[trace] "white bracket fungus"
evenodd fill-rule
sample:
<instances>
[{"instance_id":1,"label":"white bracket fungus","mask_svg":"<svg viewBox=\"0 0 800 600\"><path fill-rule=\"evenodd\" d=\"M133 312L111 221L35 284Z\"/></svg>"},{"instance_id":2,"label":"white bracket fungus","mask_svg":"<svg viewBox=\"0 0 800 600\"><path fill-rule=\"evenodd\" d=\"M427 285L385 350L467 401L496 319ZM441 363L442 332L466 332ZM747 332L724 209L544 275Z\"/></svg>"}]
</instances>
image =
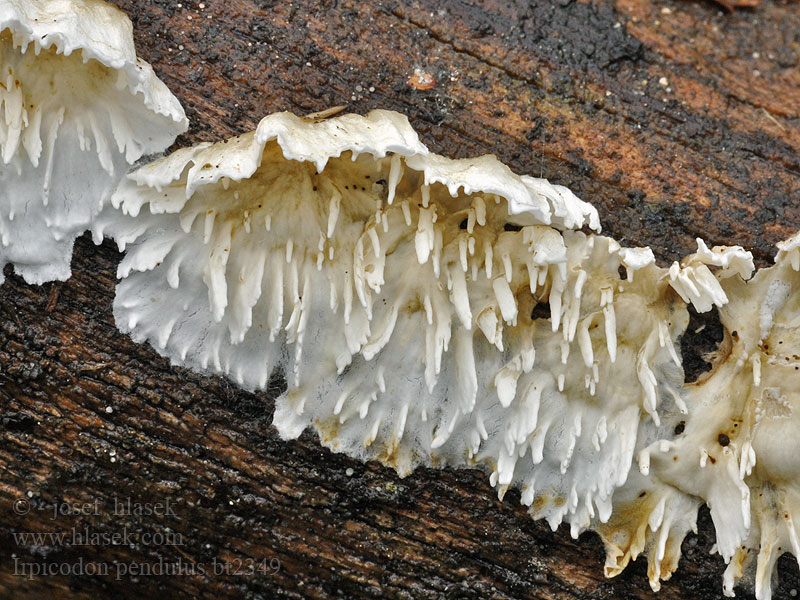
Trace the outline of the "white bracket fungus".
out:
<instances>
[{"instance_id":1,"label":"white bracket fungus","mask_svg":"<svg viewBox=\"0 0 800 600\"><path fill-rule=\"evenodd\" d=\"M406 476L418 465L482 466L500 495L515 485L534 517L547 519L553 529L566 520L575 536L588 527L599 531L607 546L606 574L614 575L645 551L654 590L676 569L684 536L695 527L698 506L708 502L717 531L718 550L730 564L724 580L726 594L748 566L751 549L757 549L756 594L767 600L776 558L784 551L799 555L800 475L796 462L795 407L800 407L800 234L781 245L776 265L751 278L752 256L740 248L708 247L698 239L698 252L667 269L657 266L649 248L621 248L613 239L577 231L584 226L600 230L596 211L562 187L511 172L492 156L455 161L429 153L400 114L375 110L365 117L346 115L317 123L284 113L266 117L255 131L224 142L184 149L135 171L117 188L110 208L95 222L95 235L111 234L126 251L113 311L119 327L138 341L148 341L175 364L226 375L247 389L263 389L276 368L284 370L289 388L277 401L274 424L285 439L313 426L326 446L354 457L379 460ZM727 335L712 373L695 384L685 384L677 342L687 326L689 302L702 312L718 306Z\"/></svg>"},{"instance_id":2,"label":"white bracket fungus","mask_svg":"<svg viewBox=\"0 0 800 600\"><path fill-rule=\"evenodd\" d=\"M0 4L0 224L0 280L2 284L2 267L11 262L25 281L36 284L69 278L71 251L74 239L86 229L129 166L144 154L165 150L188 125L182 107L145 61L136 58L130 21L119 9L99 0L3 0Z\"/></svg>"},{"instance_id":3,"label":"white bracket fungus","mask_svg":"<svg viewBox=\"0 0 800 600\"><path fill-rule=\"evenodd\" d=\"M800 559L800 472L798 430L800 409L800 233L780 244L775 266L761 270L750 280L717 274L724 301L718 313L726 336L716 354L713 370L695 383L684 386L683 394L689 411L681 434L668 445L651 444L642 454L649 456L650 473L673 489L702 499L709 505L717 534L717 550L728 564L722 591L732 597L734 582L745 575L753 579L758 600L771 599L771 581L779 555L790 552Z\"/></svg>"}]
</instances>

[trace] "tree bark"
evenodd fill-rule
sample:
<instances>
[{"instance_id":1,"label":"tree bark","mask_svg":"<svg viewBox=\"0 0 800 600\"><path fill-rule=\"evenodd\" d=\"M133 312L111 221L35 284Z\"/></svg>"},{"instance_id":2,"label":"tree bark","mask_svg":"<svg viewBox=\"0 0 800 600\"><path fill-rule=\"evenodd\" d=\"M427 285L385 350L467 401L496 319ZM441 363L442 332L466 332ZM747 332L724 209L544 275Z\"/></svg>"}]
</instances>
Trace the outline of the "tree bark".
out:
<instances>
[{"instance_id":1,"label":"tree bark","mask_svg":"<svg viewBox=\"0 0 800 600\"><path fill-rule=\"evenodd\" d=\"M172 367L149 346L137 345L116 330L111 312L119 253L109 241L96 248L86 235L76 243L71 280L32 288L11 273L0 291L0 585L2 598L521 598L652 598L642 558L613 581L603 578L603 545L593 533L574 541L563 527L553 534L545 523L531 521L515 491L499 502L483 472L420 469L404 480L375 463L363 464L328 452L308 433L295 442L281 442L271 424L273 400L282 382L266 393L249 394L220 379ZM133 21L137 49L184 104L192 126L175 147L222 139L254 128L262 116L282 109L304 114L342 104L355 113L383 107L405 113L432 151L456 158L494 152L516 172L545 176L598 207L605 232L626 245L650 245L663 265L692 251L697 235L711 244L738 244L753 251L759 266L770 264L775 245L800 227L800 5L777 0L729 13L712 3L645 0L463 3L455 0L270 2L254 0L116 0ZM721 597L722 559L712 554L713 526L703 510L698 534L685 540L680 570L661 590L660 599ZM789 598L800 585L797 569L789 555L781 558L775 598ZM408 83L417 68L435 78L435 87L423 91ZM21 537L20 533L66 533L67 539Z\"/></svg>"}]
</instances>

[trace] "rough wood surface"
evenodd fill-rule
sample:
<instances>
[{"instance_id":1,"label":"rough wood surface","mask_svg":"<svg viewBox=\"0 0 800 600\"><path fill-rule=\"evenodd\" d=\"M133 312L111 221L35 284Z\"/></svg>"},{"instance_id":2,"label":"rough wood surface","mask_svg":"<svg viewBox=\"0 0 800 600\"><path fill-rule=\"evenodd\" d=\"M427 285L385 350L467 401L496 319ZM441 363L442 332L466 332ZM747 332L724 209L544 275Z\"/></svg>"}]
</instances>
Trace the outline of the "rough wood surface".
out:
<instances>
[{"instance_id":1,"label":"rough wood surface","mask_svg":"<svg viewBox=\"0 0 800 600\"><path fill-rule=\"evenodd\" d=\"M576 541L529 518L514 491L499 503L482 472L420 470L403 481L381 466L354 462L321 449L310 434L290 443L281 442L271 426L272 394L247 394L218 378L202 378L176 367L116 331L111 314L118 254L110 242L95 248L86 236L77 241L71 281L31 288L10 273L0 292L0 598L324 598L347 597L436 598L652 598L641 559L615 580L604 580L602 544L592 533ZM343 104L356 113L379 107L403 111L433 150L455 158L493 152L519 173L543 174L597 205L607 233L625 243L651 245L662 263L692 251L694 237L751 248L760 266L770 263L774 244L800 228L800 4L773 0L729 14L713 3L645 0L468 3L454 0L281 2L250 0L117 0L134 22L137 48L185 105L193 126L178 147L252 130L261 116L280 109L303 113ZM662 599L721 597L722 559L708 554L714 537L707 513L701 513L700 534L686 539L680 571L659 592ZM790 598L800 586L797 567L784 555L775 598ZM407 82L418 68L437 80L431 90L417 90ZM129 500L159 514L114 514L114 503ZM22 537L20 533L67 533L68 539ZM55 574L30 576L30 563ZM105 566L109 575L86 575Z\"/></svg>"}]
</instances>

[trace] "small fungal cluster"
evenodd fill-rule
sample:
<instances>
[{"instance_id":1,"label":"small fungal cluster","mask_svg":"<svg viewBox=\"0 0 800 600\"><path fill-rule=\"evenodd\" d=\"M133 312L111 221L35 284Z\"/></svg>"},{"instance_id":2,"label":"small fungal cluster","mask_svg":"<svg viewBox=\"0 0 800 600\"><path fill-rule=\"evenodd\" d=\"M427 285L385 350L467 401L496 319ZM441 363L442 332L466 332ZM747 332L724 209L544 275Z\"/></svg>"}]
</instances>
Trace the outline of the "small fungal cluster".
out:
<instances>
[{"instance_id":1,"label":"small fungal cluster","mask_svg":"<svg viewBox=\"0 0 800 600\"><path fill-rule=\"evenodd\" d=\"M753 581L757 598L768 600L777 558L786 551L800 557L800 468L795 433L800 409L800 233L780 244L774 266L753 274L752 256L740 247L706 247L664 269L648 248L626 248L600 233L597 211L562 186L515 174L492 156L453 160L432 153L419 140L406 118L389 110L314 120L280 112L263 119L255 131L215 144L183 148L121 177L121 169L144 152L166 146L186 124L176 102L144 66L145 79L134 79L127 58L121 63L96 60L83 46L83 62L70 59L65 42L41 54L29 17L17 2L0 3L2 66L25 73L15 88L7 77L0 94L6 108L0 173L1 254L29 281L63 278L73 237L90 227L97 241L111 236L126 253L119 267L114 316L120 330L150 344L174 363L203 373L223 374L250 391L264 388L278 369L285 374L288 390L276 400L274 423L281 436L291 440L310 427L333 450L364 460L379 460L405 477L418 466L476 466L487 471L500 496L512 486L519 490L532 515L555 527L568 522L574 537L588 528L598 532L607 546L606 575L617 575L633 558L646 553L653 590L677 569L682 539L696 527L697 509L705 502L711 509L719 552L728 564L722 591L733 596L733 585L744 576ZM94 87L113 77L114 101L128 107L121 112L143 123L138 127L81 102L28 110L43 84L69 87L55 73L52 60L82 71ZM55 162L51 150L39 168L40 131L65 130L46 144L71 143L88 153L99 165L91 175L99 180L84 203L81 223L65 225L49 195L88 177L74 162ZM718 308L725 336L714 357L714 368L695 383L685 383L679 347L692 305L699 313ZM110 11L101 2L70 2L95 17L84 20L90 24ZM143 102L150 115L130 116L132 102ZM32 235L48 239L46 253L31 244ZM113 153L101 122L110 126L118 154ZM59 16L46 32L51 41L57 25L71 31ZM127 134L148 132L146 143ZM25 39L34 55L20 51Z\"/></svg>"},{"instance_id":2,"label":"small fungal cluster","mask_svg":"<svg viewBox=\"0 0 800 600\"><path fill-rule=\"evenodd\" d=\"M29 284L68 279L73 241L89 227L121 177L142 155L165 150L189 125L179 102L155 75L150 65L135 56L131 22L118 9L102 1L1 0L0 5L0 217L0 284L3 280L2 269L9 262Z\"/></svg>"}]
</instances>

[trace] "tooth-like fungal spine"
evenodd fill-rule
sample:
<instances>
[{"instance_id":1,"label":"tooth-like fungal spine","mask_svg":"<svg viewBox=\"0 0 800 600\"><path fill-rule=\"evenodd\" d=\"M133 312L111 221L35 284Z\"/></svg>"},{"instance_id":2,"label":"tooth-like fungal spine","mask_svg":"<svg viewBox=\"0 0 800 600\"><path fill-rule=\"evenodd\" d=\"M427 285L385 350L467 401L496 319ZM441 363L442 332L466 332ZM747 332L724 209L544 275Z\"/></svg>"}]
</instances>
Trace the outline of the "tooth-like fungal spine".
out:
<instances>
[{"instance_id":1,"label":"tooth-like fungal spine","mask_svg":"<svg viewBox=\"0 0 800 600\"><path fill-rule=\"evenodd\" d=\"M69 278L72 243L91 223L129 166L143 155L164 150L189 125L177 100L155 75L150 65L135 56L130 20L120 10L100 0L5 0L0 3L0 211L0 284L3 280L2 269L8 262L29 284Z\"/></svg>"},{"instance_id":2,"label":"tooth-like fungal spine","mask_svg":"<svg viewBox=\"0 0 800 600\"><path fill-rule=\"evenodd\" d=\"M119 187L96 227L127 249L113 311L119 327L181 365L227 375L247 389L263 389L275 368L285 372L289 389L276 400L274 423L283 438L294 438L311 426L331 449L365 460L376 459L406 475L419 465L485 468L500 497L515 486L534 517L546 519L553 528L566 521L575 537L589 527L599 532L607 546L606 573L614 576L639 554L647 553L653 590L676 569L683 537L695 527L698 506L709 502L720 552L730 563L724 582L726 594L750 564L757 548L756 594L762 600L770 598L770 576L781 551L799 552L800 482L792 427L800 406L800 302L800 234L780 245L776 265L750 278L753 258L741 248L708 247L698 239L698 252L665 270L647 248L622 248L615 240L579 229L600 229L596 211L565 188L514 173L491 156L456 161L429 153L400 114L375 110L367 116L347 115L315 122L283 113L264 118L256 130L225 143L188 148L136 170ZM712 374L695 384L685 384L677 343L688 323L688 302L701 312L717 307L727 334Z\"/></svg>"}]
</instances>

